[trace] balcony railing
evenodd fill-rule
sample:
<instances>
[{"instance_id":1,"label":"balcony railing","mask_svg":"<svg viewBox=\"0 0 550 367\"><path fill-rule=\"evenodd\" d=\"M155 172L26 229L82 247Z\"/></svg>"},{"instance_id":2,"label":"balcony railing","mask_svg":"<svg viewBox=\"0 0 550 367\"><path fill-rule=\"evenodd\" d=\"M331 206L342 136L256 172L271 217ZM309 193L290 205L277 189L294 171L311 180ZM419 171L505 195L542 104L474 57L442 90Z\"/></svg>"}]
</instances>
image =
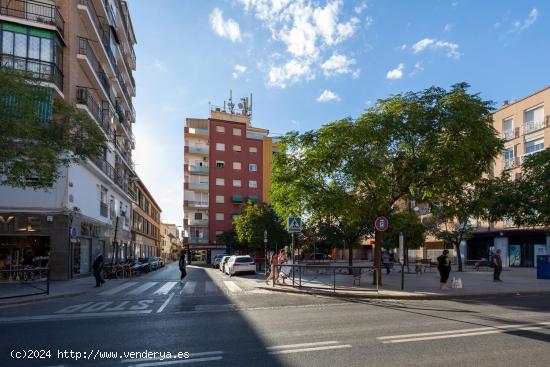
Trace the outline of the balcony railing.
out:
<instances>
[{"instance_id":1,"label":"balcony railing","mask_svg":"<svg viewBox=\"0 0 550 367\"><path fill-rule=\"evenodd\" d=\"M509 159L505 159L504 162L504 168L506 169L510 169L515 167L518 166L518 162L517 158L513 158Z\"/></svg>"},{"instance_id":2,"label":"balcony railing","mask_svg":"<svg viewBox=\"0 0 550 367\"><path fill-rule=\"evenodd\" d=\"M64 35L64 21L57 7L54 5L34 0L9 0L11 1L1 0L0 3L0 15L9 16L35 22L54 25L62 36Z\"/></svg>"},{"instance_id":3,"label":"balcony railing","mask_svg":"<svg viewBox=\"0 0 550 367\"><path fill-rule=\"evenodd\" d=\"M503 133L503 138L506 140L511 140L519 137L519 128L511 128L513 129L505 130Z\"/></svg>"},{"instance_id":4,"label":"balcony railing","mask_svg":"<svg viewBox=\"0 0 550 367\"><path fill-rule=\"evenodd\" d=\"M99 35L101 42L113 69L115 69L115 73L117 73L116 69L116 65L115 58L110 47L110 38L111 36L109 26L104 23L104 18L98 15L96 10L91 0L79 0L79 4L87 7L90 13L91 18L94 25Z\"/></svg>"},{"instance_id":5,"label":"balcony railing","mask_svg":"<svg viewBox=\"0 0 550 367\"><path fill-rule=\"evenodd\" d=\"M96 121L103 131L104 131L108 136L110 132L108 119L104 119L103 115L102 106L97 102L93 96L91 89L85 87L77 86L77 90L76 97L77 104L81 104L86 106L90 112L94 117Z\"/></svg>"},{"instance_id":6,"label":"balcony railing","mask_svg":"<svg viewBox=\"0 0 550 367\"><path fill-rule=\"evenodd\" d=\"M54 83L62 92L63 88L63 74L59 67L54 63L48 62L5 54L0 54L0 67L6 67L21 71L27 72L33 75L37 79L43 81Z\"/></svg>"},{"instance_id":7,"label":"balcony railing","mask_svg":"<svg viewBox=\"0 0 550 367\"><path fill-rule=\"evenodd\" d=\"M189 237L189 243L207 244L208 244L208 237Z\"/></svg>"},{"instance_id":8,"label":"balcony railing","mask_svg":"<svg viewBox=\"0 0 550 367\"><path fill-rule=\"evenodd\" d=\"M204 154L208 154L209 152L208 148L202 147L193 146L189 146L189 152L191 153Z\"/></svg>"},{"instance_id":9,"label":"balcony railing","mask_svg":"<svg viewBox=\"0 0 550 367\"><path fill-rule=\"evenodd\" d=\"M208 201L188 201L188 206L191 208L208 208Z\"/></svg>"},{"instance_id":10,"label":"balcony railing","mask_svg":"<svg viewBox=\"0 0 550 367\"><path fill-rule=\"evenodd\" d=\"M189 183L188 186L190 190L208 190L208 183Z\"/></svg>"},{"instance_id":11,"label":"balcony railing","mask_svg":"<svg viewBox=\"0 0 550 367\"><path fill-rule=\"evenodd\" d=\"M520 159L522 163L528 156L529 156L537 153L545 149L543 148L532 152L526 153L520 156Z\"/></svg>"},{"instance_id":12,"label":"balcony railing","mask_svg":"<svg viewBox=\"0 0 550 367\"><path fill-rule=\"evenodd\" d=\"M115 104L111 93L111 89L110 85L109 80L103 68L99 62L94 52L88 39L82 37L78 37L79 49L78 53L86 56L101 85L102 85L107 95L113 104Z\"/></svg>"},{"instance_id":13,"label":"balcony railing","mask_svg":"<svg viewBox=\"0 0 550 367\"><path fill-rule=\"evenodd\" d=\"M524 132L525 134L541 129L545 127L545 123L544 120L540 120L542 121L533 121L525 122L524 125Z\"/></svg>"},{"instance_id":14,"label":"balcony railing","mask_svg":"<svg viewBox=\"0 0 550 367\"><path fill-rule=\"evenodd\" d=\"M115 170L113 166L109 163L106 161L102 159L92 159L93 163L106 175L112 180L114 181L115 179Z\"/></svg>"},{"instance_id":15,"label":"balcony railing","mask_svg":"<svg viewBox=\"0 0 550 367\"><path fill-rule=\"evenodd\" d=\"M189 171L190 173L201 174L208 174L209 172L209 167L205 166L200 166L190 165L189 167Z\"/></svg>"},{"instance_id":16,"label":"balcony railing","mask_svg":"<svg viewBox=\"0 0 550 367\"><path fill-rule=\"evenodd\" d=\"M196 219L190 219L189 221L189 225L194 226L203 226L208 225L208 219L204 219L200 220Z\"/></svg>"},{"instance_id":17,"label":"balcony railing","mask_svg":"<svg viewBox=\"0 0 550 367\"><path fill-rule=\"evenodd\" d=\"M191 134L195 134L208 135L208 130L206 129L193 128L189 128L189 133Z\"/></svg>"}]
</instances>

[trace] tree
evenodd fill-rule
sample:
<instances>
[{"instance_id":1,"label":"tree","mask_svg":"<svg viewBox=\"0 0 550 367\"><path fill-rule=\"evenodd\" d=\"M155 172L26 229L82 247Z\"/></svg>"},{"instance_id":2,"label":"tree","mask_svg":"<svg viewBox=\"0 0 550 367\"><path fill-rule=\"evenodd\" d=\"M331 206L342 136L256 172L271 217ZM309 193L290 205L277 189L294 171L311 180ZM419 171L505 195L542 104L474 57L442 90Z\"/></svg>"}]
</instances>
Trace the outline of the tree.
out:
<instances>
[{"instance_id":1,"label":"tree","mask_svg":"<svg viewBox=\"0 0 550 367\"><path fill-rule=\"evenodd\" d=\"M384 233L383 240L383 247L387 249L396 248L399 246L399 238L400 232L403 232L405 245L407 249L417 249L423 246L425 240L426 228L422 223L419 218L413 210L404 210L406 211L397 212L391 215L389 219L390 225L388 231Z\"/></svg>"},{"instance_id":2,"label":"tree","mask_svg":"<svg viewBox=\"0 0 550 367\"><path fill-rule=\"evenodd\" d=\"M271 197L277 211L282 214L307 214L327 218L348 248L352 249L365 235L373 233L373 220L380 215L392 215L398 204L410 198L425 201L433 200L449 192L455 192L466 183L475 181L487 170L501 148L501 142L492 126L491 102L482 100L477 94L469 94L467 83L453 85L450 90L433 87L420 92L411 92L382 100L357 119L348 118L328 124L315 131L288 134L282 139L280 152L274 157L273 183ZM379 249L382 243L377 235L375 260L378 267L380 263Z\"/></svg>"},{"instance_id":3,"label":"tree","mask_svg":"<svg viewBox=\"0 0 550 367\"><path fill-rule=\"evenodd\" d=\"M334 227L328 220L321 218L310 217L302 223L302 231L298 238L298 242L303 244L304 251L315 253L327 253L334 248L343 248L344 244Z\"/></svg>"},{"instance_id":4,"label":"tree","mask_svg":"<svg viewBox=\"0 0 550 367\"><path fill-rule=\"evenodd\" d=\"M244 206L240 215L234 219L234 226L237 236L238 241L252 249L264 249L264 231L267 230L268 247L273 248L278 245L280 247L289 242L289 236L287 232L274 210L270 205L263 203L255 204L250 202Z\"/></svg>"},{"instance_id":5,"label":"tree","mask_svg":"<svg viewBox=\"0 0 550 367\"><path fill-rule=\"evenodd\" d=\"M237 235L235 230L233 226L231 229L223 231L221 234L217 235L217 239L218 243L220 243L226 246L228 254L229 253L230 254L235 250L239 249L243 246L238 242Z\"/></svg>"},{"instance_id":6,"label":"tree","mask_svg":"<svg viewBox=\"0 0 550 367\"><path fill-rule=\"evenodd\" d=\"M23 188L45 189L52 187L60 175L59 168L85 159L99 156L106 147L106 139L96 123L84 112L58 98L53 98L51 89L44 87L29 74L25 74L6 68L0 68L0 147L0 184Z\"/></svg>"}]
</instances>

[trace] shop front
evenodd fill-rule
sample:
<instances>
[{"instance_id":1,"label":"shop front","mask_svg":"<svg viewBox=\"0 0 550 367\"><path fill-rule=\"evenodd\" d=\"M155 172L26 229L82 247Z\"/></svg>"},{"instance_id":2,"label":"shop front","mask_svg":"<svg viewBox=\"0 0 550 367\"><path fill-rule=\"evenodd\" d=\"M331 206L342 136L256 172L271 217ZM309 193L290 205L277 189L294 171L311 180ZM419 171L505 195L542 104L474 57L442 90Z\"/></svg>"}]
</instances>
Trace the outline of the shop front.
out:
<instances>
[{"instance_id":1,"label":"shop front","mask_svg":"<svg viewBox=\"0 0 550 367\"><path fill-rule=\"evenodd\" d=\"M103 254L106 263L110 262L116 254L116 247L112 239L112 226L109 224L102 223L83 216L73 216L71 221L71 225L69 230L70 238L70 249L71 277L89 276L92 272L92 265L94 260L99 254Z\"/></svg>"},{"instance_id":2,"label":"shop front","mask_svg":"<svg viewBox=\"0 0 550 367\"><path fill-rule=\"evenodd\" d=\"M218 245L214 244L210 245L196 245L190 244L189 246L190 256L189 263L198 264L212 264L212 262L217 255L225 254L227 253L227 249L225 245Z\"/></svg>"}]
</instances>

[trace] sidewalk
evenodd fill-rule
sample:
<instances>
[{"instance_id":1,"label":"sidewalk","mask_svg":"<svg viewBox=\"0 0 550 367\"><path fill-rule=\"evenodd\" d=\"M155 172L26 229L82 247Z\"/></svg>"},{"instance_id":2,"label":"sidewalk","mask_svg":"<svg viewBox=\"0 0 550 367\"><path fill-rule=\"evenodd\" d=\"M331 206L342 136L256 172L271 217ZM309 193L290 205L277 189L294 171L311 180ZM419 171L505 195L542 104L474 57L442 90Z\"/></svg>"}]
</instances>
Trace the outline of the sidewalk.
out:
<instances>
[{"instance_id":1,"label":"sidewalk","mask_svg":"<svg viewBox=\"0 0 550 367\"><path fill-rule=\"evenodd\" d=\"M315 274L311 272L302 275L301 286L299 288L299 276L296 275L296 287L292 287L292 279L287 279L286 286L278 284L274 286L265 284L264 280L254 279L257 288L278 292L324 295L343 297L406 299L444 299L495 296L538 294L550 293L550 280L536 279L536 269L532 268L504 269L501 276L502 282L494 282L492 272L486 271L452 272L448 283L449 289L439 290L439 276L437 271L414 274L405 274L405 288L401 291L401 272L393 272L388 275L383 270L382 279L382 286L378 291L373 284L373 272L362 273L359 285L354 283L354 276L336 273L336 293L333 289L334 277L332 271L328 274ZM462 279L463 289L451 289L453 277Z\"/></svg>"}]
</instances>

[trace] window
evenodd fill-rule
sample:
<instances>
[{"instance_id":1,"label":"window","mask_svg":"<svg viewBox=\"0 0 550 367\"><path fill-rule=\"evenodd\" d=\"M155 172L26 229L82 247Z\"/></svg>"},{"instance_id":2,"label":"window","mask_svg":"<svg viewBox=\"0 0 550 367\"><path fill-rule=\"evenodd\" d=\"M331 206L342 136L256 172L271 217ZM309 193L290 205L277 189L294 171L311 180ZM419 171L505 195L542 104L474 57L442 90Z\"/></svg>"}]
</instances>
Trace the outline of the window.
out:
<instances>
[{"instance_id":1,"label":"window","mask_svg":"<svg viewBox=\"0 0 550 367\"><path fill-rule=\"evenodd\" d=\"M224 196L222 195L216 195L216 203L224 203Z\"/></svg>"},{"instance_id":2,"label":"window","mask_svg":"<svg viewBox=\"0 0 550 367\"><path fill-rule=\"evenodd\" d=\"M239 145L234 145L233 147L233 151L237 152L241 152L241 146Z\"/></svg>"},{"instance_id":3,"label":"window","mask_svg":"<svg viewBox=\"0 0 550 367\"><path fill-rule=\"evenodd\" d=\"M510 131L513 127L513 118L508 118L503 120L503 132L505 132Z\"/></svg>"},{"instance_id":4,"label":"window","mask_svg":"<svg viewBox=\"0 0 550 367\"><path fill-rule=\"evenodd\" d=\"M242 134L242 130L239 128L233 128L233 135L236 136L241 136Z\"/></svg>"},{"instance_id":5,"label":"window","mask_svg":"<svg viewBox=\"0 0 550 367\"><path fill-rule=\"evenodd\" d=\"M249 171L255 171L253 172L257 171L257 165L255 164L249 164Z\"/></svg>"},{"instance_id":6,"label":"window","mask_svg":"<svg viewBox=\"0 0 550 367\"><path fill-rule=\"evenodd\" d=\"M534 153L540 151L544 149L544 138L543 138L531 141L525 143L525 154L529 154Z\"/></svg>"},{"instance_id":7,"label":"window","mask_svg":"<svg viewBox=\"0 0 550 367\"><path fill-rule=\"evenodd\" d=\"M216 150L219 151L225 151L225 144L221 143L216 143Z\"/></svg>"},{"instance_id":8,"label":"window","mask_svg":"<svg viewBox=\"0 0 550 367\"><path fill-rule=\"evenodd\" d=\"M224 168L224 163L225 165L224 161L216 161L216 167L219 168Z\"/></svg>"},{"instance_id":9,"label":"window","mask_svg":"<svg viewBox=\"0 0 550 367\"><path fill-rule=\"evenodd\" d=\"M257 188L257 181L255 180L250 180L249 183L249 187L252 188Z\"/></svg>"},{"instance_id":10,"label":"window","mask_svg":"<svg viewBox=\"0 0 550 367\"><path fill-rule=\"evenodd\" d=\"M224 213L216 213L216 220L220 221L224 220Z\"/></svg>"},{"instance_id":11,"label":"window","mask_svg":"<svg viewBox=\"0 0 550 367\"><path fill-rule=\"evenodd\" d=\"M256 154L257 152L257 147L249 147L249 153Z\"/></svg>"},{"instance_id":12,"label":"window","mask_svg":"<svg viewBox=\"0 0 550 367\"><path fill-rule=\"evenodd\" d=\"M233 162L233 169L236 170L241 170L241 162Z\"/></svg>"},{"instance_id":13,"label":"window","mask_svg":"<svg viewBox=\"0 0 550 367\"><path fill-rule=\"evenodd\" d=\"M194 215L194 219L197 220L202 220L202 213L200 212L195 212Z\"/></svg>"},{"instance_id":14,"label":"window","mask_svg":"<svg viewBox=\"0 0 550 367\"><path fill-rule=\"evenodd\" d=\"M514 149L504 150L504 158L506 161L513 160L514 158Z\"/></svg>"},{"instance_id":15,"label":"window","mask_svg":"<svg viewBox=\"0 0 550 367\"><path fill-rule=\"evenodd\" d=\"M222 234L224 232L221 230L216 230L216 236L218 236Z\"/></svg>"},{"instance_id":16,"label":"window","mask_svg":"<svg viewBox=\"0 0 550 367\"><path fill-rule=\"evenodd\" d=\"M221 126L216 126L216 132L221 133L225 133L225 127Z\"/></svg>"},{"instance_id":17,"label":"window","mask_svg":"<svg viewBox=\"0 0 550 367\"><path fill-rule=\"evenodd\" d=\"M538 107L524 112L524 132L527 133L544 128L545 124L544 123L544 111L543 107Z\"/></svg>"},{"instance_id":18,"label":"window","mask_svg":"<svg viewBox=\"0 0 550 367\"><path fill-rule=\"evenodd\" d=\"M233 187L241 187L241 180L233 180Z\"/></svg>"},{"instance_id":19,"label":"window","mask_svg":"<svg viewBox=\"0 0 550 367\"><path fill-rule=\"evenodd\" d=\"M222 178L216 178L216 185L219 186L224 186L225 182L224 184L224 179Z\"/></svg>"}]
</instances>

